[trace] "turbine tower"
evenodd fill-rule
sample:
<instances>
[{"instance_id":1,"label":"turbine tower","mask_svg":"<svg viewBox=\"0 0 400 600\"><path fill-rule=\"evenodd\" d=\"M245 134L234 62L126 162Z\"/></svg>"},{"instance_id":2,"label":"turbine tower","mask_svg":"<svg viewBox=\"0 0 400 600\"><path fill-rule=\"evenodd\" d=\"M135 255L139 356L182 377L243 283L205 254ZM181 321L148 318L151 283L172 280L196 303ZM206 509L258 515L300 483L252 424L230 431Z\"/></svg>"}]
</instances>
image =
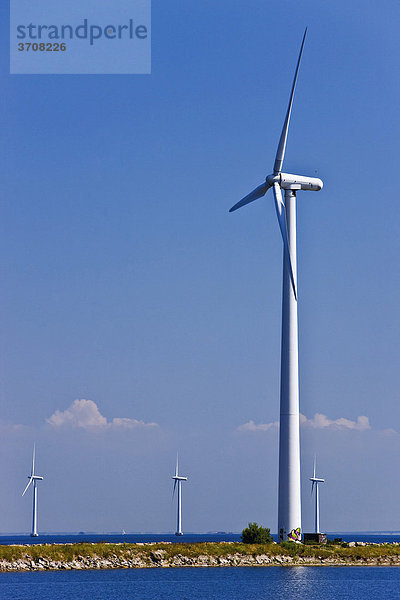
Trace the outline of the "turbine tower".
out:
<instances>
[{"instance_id":1,"label":"turbine tower","mask_svg":"<svg viewBox=\"0 0 400 600\"><path fill-rule=\"evenodd\" d=\"M281 357L280 413L279 462L278 531L280 540L301 541L300 449L299 436L299 401L297 280L296 218L296 194L298 190L320 191L323 186L321 179L285 173L282 171L289 125L297 79L307 31L306 29L302 41L291 91L290 98L279 142L272 174L267 176L264 182L230 209L230 213L265 195L269 188L273 188L274 202L284 248L283 267L282 320ZM282 188L286 200L282 200Z\"/></svg>"},{"instance_id":2,"label":"turbine tower","mask_svg":"<svg viewBox=\"0 0 400 600\"><path fill-rule=\"evenodd\" d=\"M171 477L174 481L173 495L174 495L178 483L177 502L177 529L175 535L178 536L183 536L182 527L182 482L187 481L187 477L179 476L178 471L179 471L178 458L177 454L176 468L175 475Z\"/></svg>"},{"instance_id":3,"label":"turbine tower","mask_svg":"<svg viewBox=\"0 0 400 600\"><path fill-rule=\"evenodd\" d=\"M318 534L320 533L319 524L319 483L324 483L326 480L316 477L316 460L314 456L313 477L309 479L312 483L311 493L313 493L314 487L315 484L315 533Z\"/></svg>"},{"instance_id":4,"label":"turbine tower","mask_svg":"<svg viewBox=\"0 0 400 600\"><path fill-rule=\"evenodd\" d=\"M29 480L27 485L22 494L23 497L30 486L33 482L33 505L32 528L31 537L38 537L37 526L37 482L43 480L43 477L35 475L35 446L34 444L33 453L31 473L28 477Z\"/></svg>"}]
</instances>

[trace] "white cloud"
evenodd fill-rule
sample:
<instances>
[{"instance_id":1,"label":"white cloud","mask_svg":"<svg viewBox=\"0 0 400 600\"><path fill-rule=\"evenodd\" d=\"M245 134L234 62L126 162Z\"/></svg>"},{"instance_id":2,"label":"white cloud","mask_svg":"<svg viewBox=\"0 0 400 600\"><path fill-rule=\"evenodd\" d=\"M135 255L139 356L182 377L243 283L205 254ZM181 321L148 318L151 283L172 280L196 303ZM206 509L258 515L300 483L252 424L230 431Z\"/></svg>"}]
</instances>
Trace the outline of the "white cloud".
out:
<instances>
[{"instance_id":1,"label":"white cloud","mask_svg":"<svg viewBox=\"0 0 400 600\"><path fill-rule=\"evenodd\" d=\"M24 431L28 430L28 427L24 425L20 424L13 424L9 422L1 421L0 422L0 432L15 432Z\"/></svg>"},{"instance_id":2,"label":"white cloud","mask_svg":"<svg viewBox=\"0 0 400 600\"><path fill-rule=\"evenodd\" d=\"M261 424L257 424L252 420L250 420L250 421L238 427L236 430L241 432L246 431L254 432L259 431L267 431L271 429L278 428L279 426L279 422L277 421L264 424L260 423Z\"/></svg>"},{"instance_id":3,"label":"white cloud","mask_svg":"<svg viewBox=\"0 0 400 600\"><path fill-rule=\"evenodd\" d=\"M371 429L369 418L366 416L358 416L356 422L343 417L333 420L329 419L326 415L319 413L315 413L314 417L310 419L301 414L300 417L300 423L302 426L306 426L318 429L327 429L325 428L340 430L352 430L363 431Z\"/></svg>"},{"instance_id":4,"label":"white cloud","mask_svg":"<svg viewBox=\"0 0 400 600\"><path fill-rule=\"evenodd\" d=\"M82 428L87 430L124 429L144 428L157 427L157 423L147 423L135 419L115 417L110 422L101 414L97 405L91 400L81 399L77 399L64 411L57 410L45 421L50 425L54 427L63 427Z\"/></svg>"},{"instance_id":5,"label":"white cloud","mask_svg":"<svg viewBox=\"0 0 400 600\"><path fill-rule=\"evenodd\" d=\"M313 418L309 419L300 413L300 425L317 429L349 430L364 431L371 429L369 418L365 416L358 416L356 422L343 417L334 420L330 419L325 415L320 413L315 413ZM262 423L256 424L252 419L250 421L238 427L236 431L243 432L267 431L279 427L279 422Z\"/></svg>"}]
</instances>

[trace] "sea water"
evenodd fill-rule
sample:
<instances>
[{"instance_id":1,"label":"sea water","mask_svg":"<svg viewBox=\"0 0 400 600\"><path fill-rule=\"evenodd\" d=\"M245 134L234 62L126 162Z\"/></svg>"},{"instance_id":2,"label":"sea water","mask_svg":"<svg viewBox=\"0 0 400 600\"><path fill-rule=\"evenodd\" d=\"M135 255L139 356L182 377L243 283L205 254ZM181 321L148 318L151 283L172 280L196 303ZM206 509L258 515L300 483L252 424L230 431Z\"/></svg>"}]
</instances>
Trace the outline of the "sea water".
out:
<instances>
[{"instance_id":1,"label":"sea water","mask_svg":"<svg viewBox=\"0 0 400 600\"><path fill-rule=\"evenodd\" d=\"M400 599L400 568L394 567L273 567L239 568L224 567L220 568L185 568L85 571L18 573L0 573L0 600L279 600L299 599L304 600L355 600Z\"/></svg>"},{"instance_id":2,"label":"sea water","mask_svg":"<svg viewBox=\"0 0 400 600\"><path fill-rule=\"evenodd\" d=\"M162 542L181 543L220 542L225 541L240 542L242 536L238 533L221 533L215 534L201 534L189 533L182 536L176 536L173 534L126 534L116 533L112 534L108 533L102 534L85 533L73 534L41 534L37 537L32 538L28 535L0 535L0 545L21 544L46 544L59 543L57 544L86 542L93 543L99 542L118 543L158 543ZM397 532L393 534L328 533L328 538L332 539L340 537L344 541L362 541L372 543L400 543L400 534ZM274 539L277 540L277 536L273 535Z\"/></svg>"}]
</instances>

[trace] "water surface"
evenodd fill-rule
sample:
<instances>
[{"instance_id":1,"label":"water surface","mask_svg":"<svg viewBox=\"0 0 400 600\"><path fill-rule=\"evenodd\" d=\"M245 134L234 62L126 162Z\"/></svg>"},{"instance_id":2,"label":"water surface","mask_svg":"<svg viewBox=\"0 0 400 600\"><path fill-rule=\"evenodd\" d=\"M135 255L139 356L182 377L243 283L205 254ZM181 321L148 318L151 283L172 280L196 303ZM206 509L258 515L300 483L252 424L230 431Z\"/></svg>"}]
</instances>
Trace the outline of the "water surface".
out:
<instances>
[{"instance_id":1,"label":"water surface","mask_svg":"<svg viewBox=\"0 0 400 600\"><path fill-rule=\"evenodd\" d=\"M84 571L22 573L10 573L0 574L0 600L273 600L305 599L310 600L355 600L400 599L400 568L392 567L283 567L227 568L193 568Z\"/></svg>"}]
</instances>

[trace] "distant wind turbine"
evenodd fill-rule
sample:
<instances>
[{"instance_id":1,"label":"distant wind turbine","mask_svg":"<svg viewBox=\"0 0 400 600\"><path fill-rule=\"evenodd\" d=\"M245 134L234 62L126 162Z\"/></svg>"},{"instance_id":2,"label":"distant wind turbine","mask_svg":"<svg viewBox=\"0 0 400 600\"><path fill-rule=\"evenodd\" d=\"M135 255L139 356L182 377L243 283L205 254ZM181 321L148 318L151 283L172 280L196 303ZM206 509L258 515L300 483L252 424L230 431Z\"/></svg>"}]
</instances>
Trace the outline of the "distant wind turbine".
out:
<instances>
[{"instance_id":1,"label":"distant wind turbine","mask_svg":"<svg viewBox=\"0 0 400 600\"><path fill-rule=\"evenodd\" d=\"M43 477L35 475L35 444L33 450L32 464L31 473L28 477L29 480L27 485L22 494L24 496L30 485L33 484L33 507L32 528L31 537L38 537L37 526L37 482L43 480Z\"/></svg>"},{"instance_id":2,"label":"distant wind turbine","mask_svg":"<svg viewBox=\"0 0 400 600\"><path fill-rule=\"evenodd\" d=\"M282 321L281 356L280 421L279 458L278 532L279 540L300 541L301 535L300 447L299 436L299 402L297 278L296 217L296 191L301 190L320 191L324 185L320 179L282 172L289 126L296 84L307 31L306 29L303 38L298 59L289 102L277 150L272 174L267 176L264 182L230 209L230 213L264 196L271 187L273 187L274 203L284 247L283 270ZM276 77L271 89L276 91ZM279 78L282 79L282 69L279 69ZM285 202L282 198L282 188L285 194Z\"/></svg>"},{"instance_id":3,"label":"distant wind turbine","mask_svg":"<svg viewBox=\"0 0 400 600\"><path fill-rule=\"evenodd\" d=\"M319 526L319 484L325 482L325 480L320 478L316 478L316 458L314 457L313 477L309 479L312 483L311 493L313 493L314 487L315 485L315 533L320 533Z\"/></svg>"},{"instance_id":4,"label":"distant wind turbine","mask_svg":"<svg viewBox=\"0 0 400 600\"><path fill-rule=\"evenodd\" d=\"M175 475L171 477L174 480L173 497L177 486L178 489L177 494L177 529L175 535L178 536L183 536L182 527L182 482L187 481L187 477L179 476L178 471L179 471L178 456L177 457Z\"/></svg>"}]
</instances>

